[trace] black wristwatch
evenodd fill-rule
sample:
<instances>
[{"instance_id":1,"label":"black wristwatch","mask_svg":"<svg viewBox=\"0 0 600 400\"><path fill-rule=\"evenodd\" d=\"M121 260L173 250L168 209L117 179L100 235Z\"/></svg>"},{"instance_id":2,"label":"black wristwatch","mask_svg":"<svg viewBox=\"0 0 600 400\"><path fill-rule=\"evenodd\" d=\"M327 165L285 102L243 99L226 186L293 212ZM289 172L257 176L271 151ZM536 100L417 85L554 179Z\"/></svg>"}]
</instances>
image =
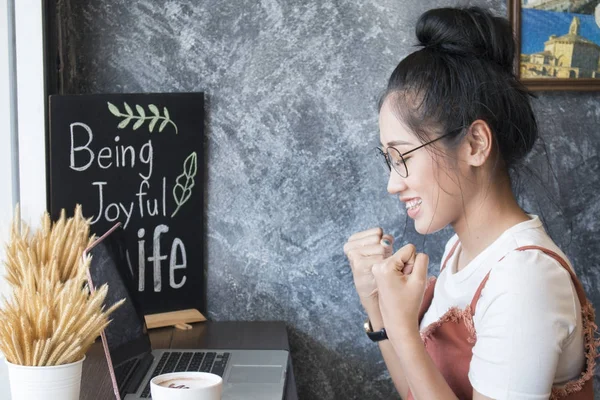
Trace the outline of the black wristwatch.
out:
<instances>
[{"instance_id":1,"label":"black wristwatch","mask_svg":"<svg viewBox=\"0 0 600 400\"><path fill-rule=\"evenodd\" d=\"M380 330L376 332L374 332L371 325L370 320L367 319L364 323L364 328L367 335L371 341L376 342L377 342L388 339L388 337L385 328L383 328Z\"/></svg>"}]
</instances>

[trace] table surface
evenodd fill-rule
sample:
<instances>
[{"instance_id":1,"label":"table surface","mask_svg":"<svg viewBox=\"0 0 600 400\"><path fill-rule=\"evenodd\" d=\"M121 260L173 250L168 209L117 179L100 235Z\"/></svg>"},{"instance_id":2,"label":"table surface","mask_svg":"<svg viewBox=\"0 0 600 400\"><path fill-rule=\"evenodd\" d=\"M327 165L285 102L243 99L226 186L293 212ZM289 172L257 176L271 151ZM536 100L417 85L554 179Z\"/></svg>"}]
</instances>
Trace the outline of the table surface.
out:
<instances>
[{"instance_id":1,"label":"table surface","mask_svg":"<svg viewBox=\"0 0 600 400\"><path fill-rule=\"evenodd\" d=\"M181 330L170 327L154 329L149 331L152 348L176 348L239 349L289 350L289 346L285 324L281 322L237 322L206 322L194 324L191 330ZM88 351L83 367L82 385L80 400L104 400L114 398L107 363L99 340ZM292 365L290 357L286 387L285 400L298 400ZM0 391L2 399L10 399L10 392L5 362L0 362Z\"/></svg>"}]
</instances>

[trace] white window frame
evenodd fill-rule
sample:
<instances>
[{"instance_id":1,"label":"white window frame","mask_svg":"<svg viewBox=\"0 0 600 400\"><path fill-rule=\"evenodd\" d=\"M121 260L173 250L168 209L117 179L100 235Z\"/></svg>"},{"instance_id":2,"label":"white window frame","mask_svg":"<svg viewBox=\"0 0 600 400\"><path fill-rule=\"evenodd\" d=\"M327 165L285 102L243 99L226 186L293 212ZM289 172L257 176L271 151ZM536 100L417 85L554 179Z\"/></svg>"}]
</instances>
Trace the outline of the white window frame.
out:
<instances>
[{"instance_id":1,"label":"white window frame","mask_svg":"<svg viewBox=\"0 0 600 400\"><path fill-rule=\"evenodd\" d=\"M9 237L10 222L15 204L18 200L18 171L15 167L17 153L12 150L15 146L16 134L15 128L16 118L15 108L13 104L16 91L14 86L15 80L10 76L14 74L14 33L13 28L14 18L10 0L0 0L0 186L2 190L0 194L0 244L5 244ZM8 290L5 284L4 278L5 270L3 261L0 265L0 294L8 295ZM5 256L4 246L0 246L0 259L3 260Z\"/></svg>"},{"instance_id":2,"label":"white window frame","mask_svg":"<svg viewBox=\"0 0 600 400\"><path fill-rule=\"evenodd\" d=\"M39 225L40 217L46 209L46 180L45 125L46 105L44 43L44 15L43 0L0 0L0 260L5 259L4 244L8 239L10 223L15 205L20 204L22 219L36 229ZM4 279L4 265L0 269L0 294L9 295L9 290Z\"/></svg>"}]
</instances>

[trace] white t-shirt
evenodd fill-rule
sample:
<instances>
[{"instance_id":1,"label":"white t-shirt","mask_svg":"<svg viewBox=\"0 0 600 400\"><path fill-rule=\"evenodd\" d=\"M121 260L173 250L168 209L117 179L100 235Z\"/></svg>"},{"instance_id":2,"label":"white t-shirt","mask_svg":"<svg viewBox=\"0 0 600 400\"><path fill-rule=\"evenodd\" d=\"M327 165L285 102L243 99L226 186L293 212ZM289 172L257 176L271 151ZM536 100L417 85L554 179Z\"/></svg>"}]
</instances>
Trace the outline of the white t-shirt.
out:
<instances>
[{"instance_id":1,"label":"white t-shirt","mask_svg":"<svg viewBox=\"0 0 600 400\"><path fill-rule=\"evenodd\" d=\"M580 303L568 272L554 259L539 250L514 251L518 246L535 245L550 249L568 261L566 257L547 234L538 216L530 215L531 219L516 225L507 230L493 243L457 273L457 260L461 250L460 243L436 282L432 304L422 319L420 329L424 330L429 324L436 321L450 308L454 306L464 309L471 301L479 285L490 270L490 275L476 307L474 322L477 338L470 367L469 378L474 389L486 396L496 399L549 399L552 385L560 385L579 377L585 365L584 346ZM447 243L442 262L459 238L455 235Z\"/></svg>"}]
</instances>

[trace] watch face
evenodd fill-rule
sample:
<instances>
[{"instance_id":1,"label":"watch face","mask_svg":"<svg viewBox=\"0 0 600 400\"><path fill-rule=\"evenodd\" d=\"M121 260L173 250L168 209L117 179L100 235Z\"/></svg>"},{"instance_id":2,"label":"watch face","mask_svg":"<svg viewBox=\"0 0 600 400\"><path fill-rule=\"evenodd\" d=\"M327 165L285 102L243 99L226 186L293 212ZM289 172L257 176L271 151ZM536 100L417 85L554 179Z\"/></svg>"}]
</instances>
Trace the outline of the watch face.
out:
<instances>
[{"instance_id":1,"label":"watch face","mask_svg":"<svg viewBox=\"0 0 600 400\"><path fill-rule=\"evenodd\" d=\"M369 333L372 332L372 328L369 320L368 320L364 322L364 328L365 332Z\"/></svg>"}]
</instances>

